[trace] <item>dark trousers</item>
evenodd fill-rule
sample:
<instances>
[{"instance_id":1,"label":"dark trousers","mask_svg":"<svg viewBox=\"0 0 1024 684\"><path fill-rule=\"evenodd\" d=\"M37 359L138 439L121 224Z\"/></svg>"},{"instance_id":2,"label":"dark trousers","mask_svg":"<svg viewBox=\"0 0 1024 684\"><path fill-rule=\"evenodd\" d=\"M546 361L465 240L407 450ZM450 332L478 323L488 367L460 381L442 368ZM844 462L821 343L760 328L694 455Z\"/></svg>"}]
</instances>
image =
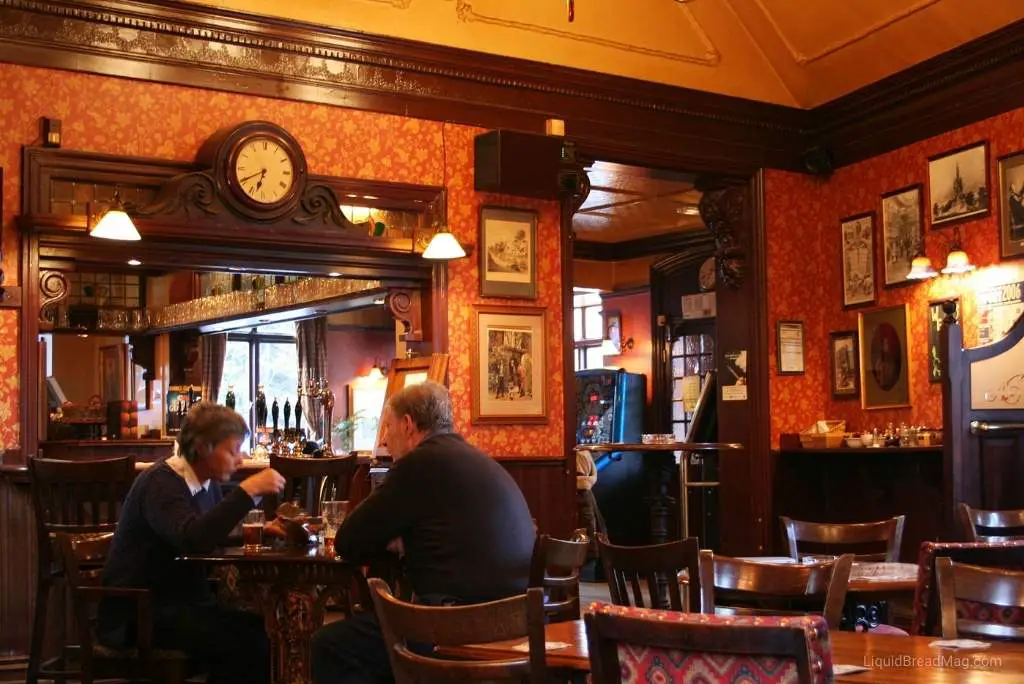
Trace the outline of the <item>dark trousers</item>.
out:
<instances>
[{"instance_id":1,"label":"dark trousers","mask_svg":"<svg viewBox=\"0 0 1024 684\"><path fill-rule=\"evenodd\" d=\"M270 648L261 616L248 612L204 604L181 604L154 608L153 626L154 646L182 650L196 660L208 674L207 684L268 684L270 680Z\"/></svg>"}]
</instances>

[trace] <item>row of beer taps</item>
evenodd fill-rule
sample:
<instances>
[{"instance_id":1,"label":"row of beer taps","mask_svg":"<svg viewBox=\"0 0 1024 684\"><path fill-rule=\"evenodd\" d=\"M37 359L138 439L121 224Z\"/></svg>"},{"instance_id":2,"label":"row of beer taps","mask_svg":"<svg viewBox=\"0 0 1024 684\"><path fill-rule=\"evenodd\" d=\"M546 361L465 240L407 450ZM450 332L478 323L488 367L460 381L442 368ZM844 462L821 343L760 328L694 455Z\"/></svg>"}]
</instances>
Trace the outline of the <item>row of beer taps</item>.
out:
<instances>
[{"instance_id":1,"label":"row of beer taps","mask_svg":"<svg viewBox=\"0 0 1024 684\"><path fill-rule=\"evenodd\" d=\"M333 454L332 434L333 414L335 395L326 379L310 377L305 383L301 378L297 386L297 399L294 406L295 420L295 430L290 429L292 408L290 399L286 398L283 409L284 417L283 432L279 431L280 408L276 396L273 401L269 411L273 429L270 438L270 448L278 452L304 453L305 440L301 426L303 411L303 397L320 404L319 431L323 438L323 453L329 455ZM265 429L267 425L268 409L263 385L258 385L255 406L257 426Z\"/></svg>"}]
</instances>

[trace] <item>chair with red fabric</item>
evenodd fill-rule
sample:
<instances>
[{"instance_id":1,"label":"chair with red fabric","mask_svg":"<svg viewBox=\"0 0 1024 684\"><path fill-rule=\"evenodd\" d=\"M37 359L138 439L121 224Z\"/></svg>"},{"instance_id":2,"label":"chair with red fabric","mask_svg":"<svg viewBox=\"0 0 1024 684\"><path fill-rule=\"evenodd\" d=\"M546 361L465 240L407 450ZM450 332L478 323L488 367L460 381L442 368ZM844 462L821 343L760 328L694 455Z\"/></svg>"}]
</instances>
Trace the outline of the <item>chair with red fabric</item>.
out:
<instances>
[{"instance_id":1,"label":"chair with red fabric","mask_svg":"<svg viewBox=\"0 0 1024 684\"><path fill-rule=\"evenodd\" d=\"M828 627L822 616L722 616L599 604L591 604L584 616L593 684L619 684L626 682L669 681L678 684L714 681L728 684L741 682L819 684L834 681Z\"/></svg>"},{"instance_id":2,"label":"chair with red fabric","mask_svg":"<svg viewBox=\"0 0 1024 684\"><path fill-rule=\"evenodd\" d=\"M939 586L939 594L942 619L942 637L948 639L955 639L962 635L993 639L1024 641L1024 625L1020 624L1019 618L1024 607L1024 572L987 567L954 562L948 557L941 557L936 560L936 579ZM963 610L963 601L985 606L984 610L969 612ZM1015 615L1018 619L1014 624L1005 619L1009 615Z\"/></svg>"}]
</instances>

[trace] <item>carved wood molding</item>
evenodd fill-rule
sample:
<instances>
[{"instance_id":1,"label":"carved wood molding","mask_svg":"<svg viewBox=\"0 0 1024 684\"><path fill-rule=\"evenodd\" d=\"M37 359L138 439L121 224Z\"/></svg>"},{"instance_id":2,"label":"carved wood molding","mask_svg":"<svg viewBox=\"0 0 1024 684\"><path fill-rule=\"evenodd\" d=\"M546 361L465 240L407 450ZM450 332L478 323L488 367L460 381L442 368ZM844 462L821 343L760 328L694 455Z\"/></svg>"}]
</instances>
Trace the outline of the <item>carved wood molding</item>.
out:
<instances>
[{"instance_id":1,"label":"carved wood molding","mask_svg":"<svg viewBox=\"0 0 1024 684\"><path fill-rule=\"evenodd\" d=\"M710 189L704 192L699 203L700 215L715 241L715 258L719 280L729 287L737 289L743 284L746 274L747 248L739 237L748 193L744 186L729 186L724 188Z\"/></svg>"},{"instance_id":2,"label":"carved wood molding","mask_svg":"<svg viewBox=\"0 0 1024 684\"><path fill-rule=\"evenodd\" d=\"M40 306L38 313L39 323L43 325L51 326L55 323L56 309L57 305L68 297L68 283L65 272L53 270L44 270L39 273Z\"/></svg>"},{"instance_id":3,"label":"carved wood molding","mask_svg":"<svg viewBox=\"0 0 1024 684\"><path fill-rule=\"evenodd\" d=\"M402 324L404 329L403 338L405 342L424 342L423 322L423 304L420 289L404 288L393 288L389 290L385 300L385 305L396 320Z\"/></svg>"}]
</instances>

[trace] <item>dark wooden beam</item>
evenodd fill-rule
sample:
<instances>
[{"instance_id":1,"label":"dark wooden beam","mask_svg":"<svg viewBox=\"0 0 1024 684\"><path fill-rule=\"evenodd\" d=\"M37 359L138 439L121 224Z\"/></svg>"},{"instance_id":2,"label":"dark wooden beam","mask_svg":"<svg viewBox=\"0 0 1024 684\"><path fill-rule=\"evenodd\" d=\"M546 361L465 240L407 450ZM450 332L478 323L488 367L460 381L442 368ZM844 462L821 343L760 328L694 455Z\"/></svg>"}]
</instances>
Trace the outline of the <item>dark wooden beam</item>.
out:
<instances>
[{"instance_id":1,"label":"dark wooden beam","mask_svg":"<svg viewBox=\"0 0 1024 684\"><path fill-rule=\"evenodd\" d=\"M609 243L593 241L575 241L574 246L574 258L597 261L620 261L659 254L669 254L687 251L705 246L710 247L713 243L713 238L705 229L654 236L619 242Z\"/></svg>"}]
</instances>

